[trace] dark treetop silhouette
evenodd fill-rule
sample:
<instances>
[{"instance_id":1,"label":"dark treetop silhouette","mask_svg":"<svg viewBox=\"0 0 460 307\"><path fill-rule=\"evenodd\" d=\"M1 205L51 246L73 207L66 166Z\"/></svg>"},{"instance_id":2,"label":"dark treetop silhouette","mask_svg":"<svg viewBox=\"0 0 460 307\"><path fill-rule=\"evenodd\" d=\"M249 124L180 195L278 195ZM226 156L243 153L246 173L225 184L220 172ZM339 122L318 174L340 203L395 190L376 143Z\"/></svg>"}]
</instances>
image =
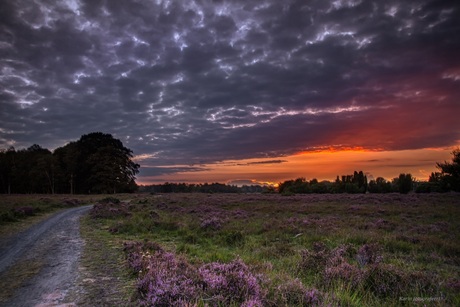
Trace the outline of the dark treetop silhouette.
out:
<instances>
[{"instance_id":1,"label":"dark treetop silhouette","mask_svg":"<svg viewBox=\"0 0 460 307\"><path fill-rule=\"evenodd\" d=\"M13 147L0 153L0 192L5 193L106 193L131 192L136 190L135 176L139 171L140 166L132 161L133 151L124 147L121 141L112 137L112 135L99 132L83 135L77 142L71 142L64 146L56 149L52 152L37 145L33 145L29 148L16 151Z\"/></svg>"}]
</instances>

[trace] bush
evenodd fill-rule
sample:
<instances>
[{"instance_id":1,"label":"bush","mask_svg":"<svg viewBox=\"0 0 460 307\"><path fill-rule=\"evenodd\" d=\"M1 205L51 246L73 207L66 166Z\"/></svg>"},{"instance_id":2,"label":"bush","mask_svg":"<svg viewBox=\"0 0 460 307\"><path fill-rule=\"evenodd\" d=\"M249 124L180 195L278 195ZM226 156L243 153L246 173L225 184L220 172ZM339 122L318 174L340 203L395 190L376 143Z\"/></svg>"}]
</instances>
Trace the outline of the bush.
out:
<instances>
[{"instance_id":1,"label":"bush","mask_svg":"<svg viewBox=\"0 0 460 307\"><path fill-rule=\"evenodd\" d=\"M121 201L118 199L114 197L107 197L105 198L100 200L99 203L102 204L119 204Z\"/></svg>"},{"instance_id":2,"label":"bush","mask_svg":"<svg viewBox=\"0 0 460 307\"><path fill-rule=\"evenodd\" d=\"M301 259L298 265L299 271L304 272L312 272L314 273L321 272L324 268L329 255L329 251L325 244L321 242L315 242L313 246L313 250L301 250Z\"/></svg>"},{"instance_id":3,"label":"bush","mask_svg":"<svg viewBox=\"0 0 460 307\"><path fill-rule=\"evenodd\" d=\"M199 272L204 283L205 292L213 298L212 303L228 305L234 303L242 303L248 300L253 300L261 302L261 290L256 276L251 273L247 265L241 260L241 259L237 259L227 264L215 262L205 265L199 268Z\"/></svg>"},{"instance_id":4,"label":"bush","mask_svg":"<svg viewBox=\"0 0 460 307\"><path fill-rule=\"evenodd\" d=\"M278 287L276 292L279 297L281 301L276 305L291 306L320 306L322 301L323 294L315 288L311 289L307 289L298 278L293 280L289 280L279 286Z\"/></svg>"},{"instance_id":5,"label":"bush","mask_svg":"<svg viewBox=\"0 0 460 307\"><path fill-rule=\"evenodd\" d=\"M380 297L398 297L403 294L406 289L408 281L404 277L403 273L394 267L394 266L382 264L374 264L365 269L363 273L362 280L363 287L367 290L372 292L376 295Z\"/></svg>"},{"instance_id":6,"label":"bush","mask_svg":"<svg viewBox=\"0 0 460 307\"><path fill-rule=\"evenodd\" d=\"M127 204L119 202L109 202L105 201L95 204L89 213L91 217L95 219L100 218L111 218L126 217L131 215L128 208Z\"/></svg>"},{"instance_id":7,"label":"bush","mask_svg":"<svg viewBox=\"0 0 460 307\"><path fill-rule=\"evenodd\" d=\"M201 221L200 227L205 230L220 230L222 227L222 223L223 223L222 219L221 219L217 217L209 217L211 218L206 218Z\"/></svg>"},{"instance_id":8,"label":"bush","mask_svg":"<svg viewBox=\"0 0 460 307\"><path fill-rule=\"evenodd\" d=\"M185 259L163 250L156 244L149 243L127 242L124 247L129 267L139 276L137 287L140 297L140 304L150 306L182 306L198 301L204 297L213 306L238 304L242 306L262 306L264 295L259 284L259 278L251 272L248 266L239 258L227 264L215 262L196 267L192 265Z\"/></svg>"},{"instance_id":9,"label":"bush","mask_svg":"<svg viewBox=\"0 0 460 307\"><path fill-rule=\"evenodd\" d=\"M357 261L360 266L364 266L370 264L377 264L382 262L384 258L380 255L381 251L381 248L376 244L364 244L364 245L360 247L356 256Z\"/></svg>"},{"instance_id":10,"label":"bush","mask_svg":"<svg viewBox=\"0 0 460 307\"><path fill-rule=\"evenodd\" d=\"M415 190L416 193L422 193L441 192L445 192L442 188L440 184L436 182L419 182Z\"/></svg>"}]
</instances>

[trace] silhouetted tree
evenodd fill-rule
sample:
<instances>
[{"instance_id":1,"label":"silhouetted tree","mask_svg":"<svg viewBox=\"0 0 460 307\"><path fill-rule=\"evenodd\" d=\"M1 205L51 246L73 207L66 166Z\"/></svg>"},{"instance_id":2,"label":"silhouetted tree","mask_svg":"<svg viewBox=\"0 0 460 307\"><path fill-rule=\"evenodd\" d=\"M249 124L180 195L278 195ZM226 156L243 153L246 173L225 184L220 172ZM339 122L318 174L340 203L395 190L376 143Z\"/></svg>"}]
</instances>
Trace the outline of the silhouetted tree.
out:
<instances>
[{"instance_id":1,"label":"silhouetted tree","mask_svg":"<svg viewBox=\"0 0 460 307\"><path fill-rule=\"evenodd\" d=\"M70 143L61 148L57 148L53 153L47 149L35 144L26 149L17 151L13 148L0 151L0 193L86 193L90 192L97 193L132 192L136 190L135 176L140 166L132 161L132 151L124 146L119 140L113 138L110 134L92 133L81 137L79 141Z\"/></svg>"},{"instance_id":2,"label":"silhouetted tree","mask_svg":"<svg viewBox=\"0 0 460 307\"><path fill-rule=\"evenodd\" d=\"M278 189L279 193L286 194L296 194L296 193L300 194L311 193L311 188L310 188L313 183L314 186L318 182L316 179L312 179L309 183L305 178L301 177L294 180L289 180L285 181L282 183L280 183Z\"/></svg>"},{"instance_id":3,"label":"silhouetted tree","mask_svg":"<svg viewBox=\"0 0 460 307\"><path fill-rule=\"evenodd\" d=\"M14 148L15 147L11 147L7 150L0 150L0 179L1 189L2 193L6 193L11 194L12 187L13 183L13 172L15 161L16 152Z\"/></svg>"},{"instance_id":4,"label":"silhouetted tree","mask_svg":"<svg viewBox=\"0 0 460 307\"><path fill-rule=\"evenodd\" d=\"M342 175L340 178L338 175L331 189L331 192L336 193L365 193L367 190L367 178L362 171L354 171L353 175Z\"/></svg>"},{"instance_id":5,"label":"silhouetted tree","mask_svg":"<svg viewBox=\"0 0 460 307\"><path fill-rule=\"evenodd\" d=\"M66 145L62 147L56 149L53 153L55 160L57 170L56 173L56 179L58 187L58 191L61 193L67 193L74 194L76 187L75 182L77 178L77 174L83 162L80 158L80 154L77 142L71 142Z\"/></svg>"},{"instance_id":6,"label":"silhouetted tree","mask_svg":"<svg viewBox=\"0 0 460 307\"><path fill-rule=\"evenodd\" d=\"M401 173L398 178L394 178L393 180L393 184L396 190L403 194L406 194L412 191L413 185L413 178L411 174L407 174Z\"/></svg>"},{"instance_id":7,"label":"silhouetted tree","mask_svg":"<svg viewBox=\"0 0 460 307\"><path fill-rule=\"evenodd\" d=\"M437 163L437 168L441 171L440 175L438 172L434 177L433 180L438 180L446 190L450 190L460 192L460 149L456 148L452 153L453 157L451 163L444 161L444 163Z\"/></svg>"},{"instance_id":8,"label":"silhouetted tree","mask_svg":"<svg viewBox=\"0 0 460 307\"><path fill-rule=\"evenodd\" d=\"M79 154L78 161L79 168L78 169L76 182L78 186L78 191L82 193L102 193L131 192L133 182L140 166L131 160L133 156L131 150L123 146L121 141L112 137L113 135L97 132L82 136L76 143L77 149Z\"/></svg>"},{"instance_id":9,"label":"silhouetted tree","mask_svg":"<svg viewBox=\"0 0 460 307\"><path fill-rule=\"evenodd\" d=\"M371 193L388 193L392 192L392 189L391 182L386 181L383 177L379 177L374 180L371 180L368 185L368 191Z\"/></svg>"}]
</instances>

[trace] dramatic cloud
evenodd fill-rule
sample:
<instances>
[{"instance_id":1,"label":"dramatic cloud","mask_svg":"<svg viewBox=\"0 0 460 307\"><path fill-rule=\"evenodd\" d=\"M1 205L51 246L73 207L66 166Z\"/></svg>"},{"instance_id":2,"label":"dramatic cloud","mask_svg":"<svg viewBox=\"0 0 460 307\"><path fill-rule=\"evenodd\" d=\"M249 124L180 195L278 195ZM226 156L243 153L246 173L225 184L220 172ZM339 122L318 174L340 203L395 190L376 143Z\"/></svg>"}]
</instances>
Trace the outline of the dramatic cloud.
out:
<instances>
[{"instance_id":1,"label":"dramatic cloud","mask_svg":"<svg viewBox=\"0 0 460 307\"><path fill-rule=\"evenodd\" d=\"M35 143L53 149L88 132L99 131L112 134L133 150L142 166L143 176L203 170L199 165L223 161L252 158L272 158L267 163L283 163L276 158L321 148L361 148L369 150L400 150L453 146L460 140L460 35L460 10L456 1L409 0L403 1L338 0L334 1L220 0L141 0L133 1L85 0L5 0L0 2L0 148L11 146L21 148Z\"/></svg>"}]
</instances>

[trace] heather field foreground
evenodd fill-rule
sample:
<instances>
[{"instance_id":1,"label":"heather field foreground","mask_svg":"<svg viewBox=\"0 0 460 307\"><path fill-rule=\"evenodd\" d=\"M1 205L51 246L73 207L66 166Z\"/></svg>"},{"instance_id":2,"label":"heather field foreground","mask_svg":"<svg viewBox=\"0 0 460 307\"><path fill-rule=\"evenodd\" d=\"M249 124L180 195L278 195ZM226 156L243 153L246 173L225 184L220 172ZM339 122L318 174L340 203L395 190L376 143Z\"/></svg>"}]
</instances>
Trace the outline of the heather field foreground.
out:
<instances>
[{"instance_id":1,"label":"heather field foreground","mask_svg":"<svg viewBox=\"0 0 460 307\"><path fill-rule=\"evenodd\" d=\"M307 195L285 196L274 194L182 194L138 195L125 202L110 197L96 204L84 222L116 250L124 249L121 265L129 271L132 288L131 303L152 306L320 306L379 306L420 304L441 306L460 305L460 196L453 194L421 194Z\"/></svg>"}]
</instances>

